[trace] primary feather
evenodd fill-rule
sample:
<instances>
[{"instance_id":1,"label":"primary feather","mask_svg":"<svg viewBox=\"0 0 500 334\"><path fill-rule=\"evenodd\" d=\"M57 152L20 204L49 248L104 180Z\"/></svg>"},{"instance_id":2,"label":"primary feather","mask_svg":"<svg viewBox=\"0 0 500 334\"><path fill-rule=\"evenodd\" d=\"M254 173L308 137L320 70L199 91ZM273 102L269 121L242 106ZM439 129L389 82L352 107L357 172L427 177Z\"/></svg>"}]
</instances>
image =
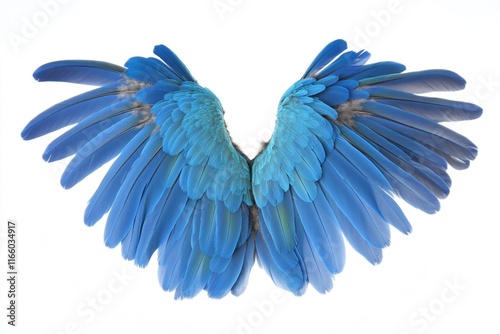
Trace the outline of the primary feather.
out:
<instances>
[{"instance_id":1,"label":"primary feather","mask_svg":"<svg viewBox=\"0 0 500 334\"><path fill-rule=\"evenodd\" d=\"M102 86L52 106L29 122L21 134L24 139L33 139L73 124L48 146L42 158L50 162L73 156L61 179L64 188L70 188L107 162L115 159L88 204L84 217L86 225L93 225L109 212L105 230L105 244L111 248L121 244L123 257L145 267L157 251L160 283L166 291L175 291L175 298L193 297L204 289L212 298L220 298L231 292L237 296L244 291L255 258L277 285L298 295L305 293L309 283L322 294L332 289L334 275L342 271L345 261L344 237L368 262L375 264L382 260L382 249L390 244L390 225L403 233L411 232L411 226L394 197L399 197L424 212L433 213L439 210L439 200L448 196L451 180L447 172L448 165L458 169L467 168L477 154L477 147L469 140L440 123L450 121L472 120L482 115L481 108L473 104L418 94L463 89L466 81L455 73L443 69L406 73L403 65L393 62L366 63L370 53L348 51L345 41L337 40L327 45L312 62L301 79L291 86L280 100L275 130L270 140L254 160L250 160L233 144L225 127L222 105L211 91L198 85L187 68L171 50L161 44L153 49L158 58L131 57L123 67L100 61L74 60L49 63L36 70L33 77L40 81L59 81Z\"/></svg>"}]
</instances>

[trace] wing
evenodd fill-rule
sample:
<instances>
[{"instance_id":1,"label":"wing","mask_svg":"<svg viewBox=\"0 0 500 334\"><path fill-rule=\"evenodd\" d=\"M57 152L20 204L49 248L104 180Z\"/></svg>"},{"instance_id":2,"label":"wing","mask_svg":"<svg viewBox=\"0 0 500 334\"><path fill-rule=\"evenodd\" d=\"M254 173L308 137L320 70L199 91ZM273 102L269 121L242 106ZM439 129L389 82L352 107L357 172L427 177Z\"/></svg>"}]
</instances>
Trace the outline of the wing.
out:
<instances>
[{"instance_id":1,"label":"wing","mask_svg":"<svg viewBox=\"0 0 500 334\"><path fill-rule=\"evenodd\" d=\"M254 240L252 236L249 207L253 204L251 196L250 170L247 160L233 145L224 124L222 107L213 93L197 84L185 66L170 49L160 45L153 50L160 59L136 57L129 59L124 67L97 61L62 61L46 64L35 71L34 78L40 81L60 81L94 85L100 87L55 105L34 118L22 132L23 139L32 139L70 125L74 125L50 144L43 155L44 160L53 161L74 156L61 177L62 187L70 188L107 162L115 159L89 203L84 218L87 225L93 225L109 211L105 231L105 245L114 247L121 243L124 258L132 260L139 266L146 266L154 252L158 250L159 280L165 291L176 291L175 298L192 297L204 289L211 297L219 298L230 292L237 295L244 290L250 269L254 261Z\"/></svg>"},{"instance_id":2,"label":"wing","mask_svg":"<svg viewBox=\"0 0 500 334\"><path fill-rule=\"evenodd\" d=\"M480 117L482 109L472 104L419 95L428 92L461 90L466 82L455 73L444 70L434 70L403 73L405 66L392 62L382 62L365 65L370 55L366 52L344 52L348 46L343 40L338 40L329 44L314 60L301 79L288 90L281 99L274 133L266 147L256 158L252 167L252 186L256 204L259 208L259 231L256 235L256 250L259 263L269 274L276 284L299 295L303 293L309 283L320 292L331 290L333 276L342 270L345 261L344 238L362 255L374 265L382 260L382 249L390 244L390 225L405 234L411 231L411 225L394 199L395 195L424 212L433 213L439 210L439 201L448 195L451 182L446 170L449 165L458 169L466 169L477 154L477 147L465 137L443 126L441 122L469 120Z\"/></svg>"}]
</instances>

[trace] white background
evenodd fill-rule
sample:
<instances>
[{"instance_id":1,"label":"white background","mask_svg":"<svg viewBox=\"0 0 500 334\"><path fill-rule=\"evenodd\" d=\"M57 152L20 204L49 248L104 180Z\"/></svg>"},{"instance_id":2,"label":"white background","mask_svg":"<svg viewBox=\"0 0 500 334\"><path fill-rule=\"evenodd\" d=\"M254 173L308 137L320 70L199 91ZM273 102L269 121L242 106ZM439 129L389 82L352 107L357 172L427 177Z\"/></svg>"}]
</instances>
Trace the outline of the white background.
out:
<instances>
[{"instance_id":1,"label":"white background","mask_svg":"<svg viewBox=\"0 0 500 334\"><path fill-rule=\"evenodd\" d=\"M1 248L0 268L5 268L5 223L13 218L18 224L18 327L7 326L3 298L1 304L0 321L8 333L255 333L302 332L348 334L487 333L499 333L500 296L498 262L500 252L498 206L498 135L500 90L498 1L478 0L467 2L437 0L319 1L211 0L181 1L121 1L43 0L1 1L0 121L1 131ZM450 171L454 182L451 194L438 214L430 216L405 207L415 231L408 237L395 233L381 265L373 267L349 248L346 269L336 277L334 291L322 296L312 289L300 298L279 291L256 264L244 295L211 301L204 293L192 300L175 301L158 286L154 263L144 270L122 260L119 249L108 250L102 243L103 220L91 229L83 225L83 209L103 174L97 173L70 190L62 190L58 181L66 162L45 163L40 156L54 135L24 143L19 134L28 121L49 106L87 88L69 84L36 83L31 74L39 65L55 60L76 58L105 60L122 65L131 55L151 56L154 44L167 44L182 58L201 85L209 87L223 101L232 137L250 153L255 152L256 142L269 136L278 100L289 85L299 78L321 48L337 37L346 39L352 49L366 48L373 54L372 61L391 60L405 63L410 71L442 67L456 71L469 81L466 90L445 96L477 102L484 108L484 116L478 120L452 126L478 144L480 154L467 171ZM5 269L2 269L0 297L6 298ZM213 7L216 3L228 6L224 12Z\"/></svg>"}]
</instances>

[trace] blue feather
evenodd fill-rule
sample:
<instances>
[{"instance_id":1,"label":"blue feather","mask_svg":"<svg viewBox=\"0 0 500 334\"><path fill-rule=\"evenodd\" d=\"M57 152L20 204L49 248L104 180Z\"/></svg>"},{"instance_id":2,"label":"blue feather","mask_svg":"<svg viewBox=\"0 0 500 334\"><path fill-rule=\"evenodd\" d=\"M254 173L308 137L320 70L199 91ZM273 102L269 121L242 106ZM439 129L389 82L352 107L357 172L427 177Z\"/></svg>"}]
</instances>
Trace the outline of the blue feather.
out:
<instances>
[{"instance_id":1,"label":"blue feather","mask_svg":"<svg viewBox=\"0 0 500 334\"><path fill-rule=\"evenodd\" d=\"M403 72L407 68L403 65L395 62L387 61L379 62L365 65L359 69L356 73L348 77L348 79L353 80L359 80L367 78L376 77L384 75L399 73Z\"/></svg>"},{"instance_id":2,"label":"blue feather","mask_svg":"<svg viewBox=\"0 0 500 334\"><path fill-rule=\"evenodd\" d=\"M333 85L328 87L322 92L318 95L317 95L320 100L330 106L333 107L342 103L343 103L349 99L349 91L344 87L336 85Z\"/></svg>"},{"instance_id":3,"label":"blue feather","mask_svg":"<svg viewBox=\"0 0 500 334\"><path fill-rule=\"evenodd\" d=\"M120 80L125 70L123 67L102 61L82 60L67 60L65 61L59 61L48 63L39 67L33 74L34 78L38 81L57 81L93 85L108 85Z\"/></svg>"},{"instance_id":4,"label":"blue feather","mask_svg":"<svg viewBox=\"0 0 500 334\"><path fill-rule=\"evenodd\" d=\"M331 164L330 172L325 174L322 183L327 191L329 196L337 203L338 207L351 222L353 225L368 242L375 247L382 248L390 244L390 236L388 226L380 215L371 206L366 203L356 194L356 190L349 185L348 180L344 179L337 171L334 164L327 158L326 162Z\"/></svg>"},{"instance_id":5,"label":"blue feather","mask_svg":"<svg viewBox=\"0 0 500 334\"><path fill-rule=\"evenodd\" d=\"M82 147L103 131L101 130L108 128L112 125L127 117L127 113L133 111L136 106L130 99L127 99L104 108L84 119L75 126L57 138L49 144L42 157L46 161L55 161L65 158L74 154Z\"/></svg>"},{"instance_id":6,"label":"blue feather","mask_svg":"<svg viewBox=\"0 0 500 334\"><path fill-rule=\"evenodd\" d=\"M217 227L220 223L224 224L226 222L219 222L217 218L216 209L216 202L208 199L205 195L202 199L202 205L201 210L205 213L201 216L199 230L199 235L198 237L201 251L206 254L212 256L216 254L215 248L216 248L214 240L216 240L216 231Z\"/></svg>"},{"instance_id":7,"label":"blue feather","mask_svg":"<svg viewBox=\"0 0 500 334\"><path fill-rule=\"evenodd\" d=\"M321 115L329 117L330 119L334 120L338 118L338 113L333 107L318 99L313 102L309 104L315 111Z\"/></svg>"},{"instance_id":8,"label":"blue feather","mask_svg":"<svg viewBox=\"0 0 500 334\"><path fill-rule=\"evenodd\" d=\"M367 156L380 170L384 175L390 184L393 192L413 206L427 213L434 213L439 211L440 206L439 202L433 194L411 175L406 172L397 166L388 159L377 149L375 145L364 139L359 135L345 126L341 126L342 133L353 145Z\"/></svg>"},{"instance_id":9,"label":"blue feather","mask_svg":"<svg viewBox=\"0 0 500 334\"><path fill-rule=\"evenodd\" d=\"M389 105L411 112L415 113L430 120L441 122L471 120L480 117L482 113L482 108L470 103L425 96L421 96L401 91L386 88L376 87L365 88L373 99L374 98L378 102Z\"/></svg>"},{"instance_id":10,"label":"blue feather","mask_svg":"<svg viewBox=\"0 0 500 334\"><path fill-rule=\"evenodd\" d=\"M204 288L208 281L211 274L210 267L210 258L206 255L202 253L196 240L190 252L190 254L182 285L176 290L176 298L192 297L199 293ZM193 223L195 224L199 219L200 210L196 210Z\"/></svg>"},{"instance_id":11,"label":"blue feather","mask_svg":"<svg viewBox=\"0 0 500 334\"><path fill-rule=\"evenodd\" d=\"M228 270L232 260L234 259L232 257L236 251L236 248L231 254L229 257L222 257L218 255L215 255L211 257L210 264L210 270L215 274L219 274L223 273Z\"/></svg>"},{"instance_id":12,"label":"blue feather","mask_svg":"<svg viewBox=\"0 0 500 334\"><path fill-rule=\"evenodd\" d=\"M289 191L284 193L284 197L282 202L276 206L269 204L261 208L260 213L260 225L268 230L273 243L278 252L287 252L292 249L296 242L296 237L294 219L295 221L292 199Z\"/></svg>"},{"instance_id":13,"label":"blue feather","mask_svg":"<svg viewBox=\"0 0 500 334\"><path fill-rule=\"evenodd\" d=\"M154 49L154 53L160 57L183 81L195 81L187 67L183 63L177 56L174 52L173 52L167 47L163 45L157 45Z\"/></svg>"},{"instance_id":14,"label":"blue feather","mask_svg":"<svg viewBox=\"0 0 500 334\"><path fill-rule=\"evenodd\" d=\"M332 151L328 159L332 162L330 168L334 167L344 178L351 186L362 200L379 214L389 223L397 228L404 233L408 233L412 230L410 224L401 210L388 194L393 189L383 174L376 168L374 164L361 154L343 139L339 138L336 142L336 150ZM327 168L328 164L325 168L325 174L332 172Z\"/></svg>"},{"instance_id":15,"label":"blue feather","mask_svg":"<svg viewBox=\"0 0 500 334\"><path fill-rule=\"evenodd\" d=\"M132 57L125 64L126 68L125 75L129 78L142 82L150 84L155 84L162 81L176 78L175 74L162 62L154 58Z\"/></svg>"},{"instance_id":16,"label":"blue feather","mask_svg":"<svg viewBox=\"0 0 500 334\"><path fill-rule=\"evenodd\" d=\"M298 242L297 247L300 252L303 259L304 266L307 271L307 280L319 293L325 293L333 288L332 276L326 267L322 259L318 254L316 249L313 245L315 242L306 235L303 226L298 226Z\"/></svg>"},{"instance_id":17,"label":"blue feather","mask_svg":"<svg viewBox=\"0 0 500 334\"><path fill-rule=\"evenodd\" d=\"M327 45L316 57L307 69L302 78L311 77L315 76L318 71L323 68L330 63L330 62L347 48L347 43L342 40L335 40Z\"/></svg>"},{"instance_id":18,"label":"blue feather","mask_svg":"<svg viewBox=\"0 0 500 334\"><path fill-rule=\"evenodd\" d=\"M402 150L414 161L426 166L438 173L440 171L445 172L447 165L446 160L441 156L422 144L403 135L387 128L378 123L373 118L359 117L355 119L355 124L361 128L359 129L365 129L365 126L369 128L381 136L387 139L398 146Z\"/></svg>"},{"instance_id":19,"label":"blue feather","mask_svg":"<svg viewBox=\"0 0 500 334\"><path fill-rule=\"evenodd\" d=\"M57 130L80 121L93 113L118 101L118 96L120 93L120 87L124 83L113 83L76 96L53 106L38 115L26 125L21 134L22 138L26 140L30 140Z\"/></svg>"},{"instance_id":20,"label":"blue feather","mask_svg":"<svg viewBox=\"0 0 500 334\"><path fill-rule=\"evenodd\" d=\"M168 166L173 157L163 154L159 154L160 156L158 165L156 167L153 160L149 163L147 168L151 168L154 170L148 181L144 186L137 210L135 214L135 218L132 224L132 228L122 242L122 253L125 259L134 259L136 254L138 251L139 243L143 233L146 233L147 226L143 226L147 219L158 203L165 194L165 189L169 189L166 184L168 175L170 171ZM139 177L134 187L142 180L144 174ZM140 189L134 190L132 188L131 192L140 192ZM175 218L171 216L170 219Z\"/></svg>"},{"instance_id":21,"label":"blue feather","mask_svg":"<svg viewBox=\"0 0 500 334\"><path fill-rule=\"evenodd\" d=\"M427 167L412 159L406 152L410 152L417 153L421 151L425 154L428 152L434 153L416 142L399 135L369 120L364 120L360 119L358 125L358 130L377 145L382 153L395 164L412 175L430 190L437 198L445 198L449 194L450 180L445 171L445 166L438 166L435 171ZM364 125L367 125L372 131L368 130ZM373 131L377 132L381 136L377 136ZM407 147L404 146L406 143Z\"/></svg>"},{"instance_id":22,"label":"blue feather","mask_svg":"<svg viewBox=\"0 0 500 334\"><path fill-rule=\"evenodd\" d=\"M252 237L247 240L249 241L239 247L245 247L245 255L243 265L240 271L239 277L238 278L231 289L232 294L238 296L242 294L246 287L251 270L255 261L255 253L256 255L255 246L255 241L253 237Z\"/></svg>"},{"instance_id":23,"label":"blue feather","mask_svg":"<svg viewBox=\"0 0 500 334\"><path fill-rule=\"evenodd\" d=\"M159 102L161 102L166 94L175 91L179 89L179 84L172 80L161 80L156 83L156 85L152 86L145 87L140 90L136 93L135 97L139 102L153 105Z\"/></svg>"},{"instance_id":24,"label":"blue feather","mask_svg":"<svg viewBox=\"0 0 500 334\"><path fill-rule=\"evenodd\" d=\"M98 188L90 200L88 205L85 211L84 218L85 223L90 226L94 225L111 207L114 201L119 188L136 159L139 157L145 145L155 126L154 124L150 124L145 127L126 145L105 176Z\"/></svg>"},{"instance_id":25,"label":"blue feather","mask_svg":"<svg viewBox=\"0 0 500 334\"><path fill-rule=\"evenodd\" d=\"M300 219L297 219L296 225L301 225L306 233L309 240L313 241L313 246L315 253L321 260L330 274L334 274L339 272L344 268L345 254L344 245L341 231L337 223L334 218L335 217L322 191L320 191L314 202L304 202L297 196L293 196L295 208ZM296 227L297 231L300 228Z\"/></svg>"},{"instance_id":26,"label":"blue feather","mask_svg":"<svg viewBox=\"0 0 500 334\"><path fill-rule=\"evenodd\" d=\"M187 228L183 227L178 239L169 238L159 249L158 260L159 267L158 276L162 288L167 291L174 291L179 287L183 280L190 254L192 250L190 237L191 229L191 224L186 224ZM175 225L174 230L178 230L178 225Z\"/></svg>"},{"instance_id":27,"label":"blue feather","mask_svg":"<svg viewBox=\"0 0 500 334\"><path fill-rule=\"evenodd\" d=\"M176 182L173 187L166 190L157 204L151 213L145 220L142 234L137 247L137 252L135 258L136 263L141 266L146 266L154 252L158 249L169 239L172 232L177 226L186 227L189 221L193 211L196 205L195 201L189 200L184 192L180 188Z\"/></svg>"},{"instance_id":28,"label":"blue feather","mask_svg":"<svg viewBox=\"0 0 500 334\"><path fill-rule=\"evenodd\" d=\"M300 259L295 252L277 252L272 242L266 240L267 231L264 227L261 233L256 234L256 247L257 257L260 265L268 274L276 285L295 294L300 295L305 291L307 277Z\"/></svg>"},{"instance_id":29,"label":"blue feather","mask_svg":"<svg viewBox=\"0 0 500 334\"><path fill-rule=\"evenodd\" d=\"M230 257L235 250L243 227L243 222L242 211L238 210L234 212L230 211L223 202L218 201L216 204L216 211L217 215L216 220L216 229L215 238L211 241L215 243L215 251L217 255L224 257Z\"/></svg>"},{"instance_id":30,"label":"blue feather","mask_svg":"<svg viewBox=\"0 0 500 334\"><path fill-rule=\"evenodd\" d=\"M347 216L338 208L337 204L333 198L329 196L327 190L323 190L330 205L338 221L339 226L341 229L343 234L353 248L372 264L376 264L381 262L382 258L382 252L381 248L374 246L367 241L354 226Z\"/></svg>"},{"instance_id":31,"label":"blue feather","mask_svg":"<svg viewBox=\"0 0 500 334\"><path fill-rule=\"evenodd\" d=\"M271 138L254 160L247 159L233 143L225 126L223 106L211 91L198 85L182 61L167 47L158 44L153 51L159 58L131 57L123 67L104 62L72 60L45 64L35 71L34 76L39 81L62 81L103 86L55 105L34 118L22 132L23 139L32 139L77 123L47 146L43 159L53 161L75 155L61 177L61 184L68 189L112 159L116 158L87 206L84 217L86 224L93 225L109 211L104 234L106 246L114 247L121 243L123 257L142 267L147 265L154 253L158 251L159 281L164 290L175 291L175 299L190 298L205 290L211 298L221 298L230 292L237 296L244 291L255 257L276 285L301 296L309 284L322 294L332 289L334 275L342 271L345 261L344 237L369 262L375 264L382 260L382 249L390 244L390 225L403 233L411 232L411 225L392 196L398 196L423 212L434 213L440 209L439 199L448 196L451 180L446 168L466 169L477 154L477 147L465 137L443 126L440 122L475 119L481 115L482 109L474 104L418 95L429 92L464 89L465 80L452 71L438 70L402 73L406 67L393 61L365 65L370 55L367 51L347 51L345 41L337 40L326 46L305 71L304 76L289 88L280 99L275 129Z\"/></svg>"},{"instance_id":32,"label":"blue feather","mask_svg":"<svg viewBox=\"0 0 500 334\"><path fill-rule=\"evenodd\" d=\"M142 115L131 115L120 121L104 131L82 147L68 165L61 178L61 184L64 188L69 189L84 178L120 153L123 148L137 133L140 129L137 127L137 123L142 119Z\"/></svg>"},{"instance_id":33,"label":"blue feather","mask_svg":"<svg viewBox=\"0 0 500 334\"><path fill-rule=\"evenodd\" d=\"M446 159L444 155L438 152L443 152L447 155L455 157L464 160L473 160L477 155L477 147L466 138L436 123L429 126L425 124L418 129L419 124L415 124L415 126L409 126L381 118L372 118L372 120L400 134L417 141L439 155Z\"/></svg>"},{"instance_id":34,"label":"blue feather","mask_svg":"<svg viewBox=\"0 0 500 334\"><path fill-rule=\"evenodd\" d=\"M362 65L369 59L370 55L368 52L364 51L354 52L355 51L350 51L342 54L334 61L327 66L320 70L317 76L318 78L322 78L329 75L335 75L341 78L348 77L356 73L360 70Z\"/></svg>"},{"instance_id":35,"label":"blue feather","mask_svg":"<svg viewBox=\"0 0 500 334\"><path fill-rule=\"evenodd\" d=\"M454 91L463 89L465 86L465 80L455 73L447 70L425 70L427 71L410 72L395 74L383 75L359 80L361 86L374 86L400 90L412 93L425 93L439 91Z\"/></svg>"},{"instance_id":36,"label":"blue feather","mask_svg":"<svg viewBox=\"0 0 500 334\"><path fill-rule=\"evenodd\" d=\"M161 150L161 143L156 132L145 146L140 156L135 162L118 192L114 203L109 214L104 234L105 244L109 247L115 247L127 234L130 230L142 198L144 195L144 189L150 181L155 171L165 158L165 154Z\"/></svg>"},{"instance_id":37,"label":"blue feather","mask_svg":"<svg viewBox=\"0 0 500 334\"><path fill-rule=\"evenodd\" d=\"M335 150L332 151L330 158L340 158L340 155L335 152L339 152L344 158L348 162L367 179L374 184L382 189L389 190L390 186L387 180L378 168L369 160L366 156L356 149L343 138L338 136L335 142ZM352 171L355 172L354 168Z\"/></svg>"},{"instance_id":38,"label":"blue feather","mask_svg":"<svg viewBox=\"0 0 500 334\"><path fill-rule=\"evenodd\" d=\"M226 270L211 275L207 283L206 287L209 297L216 298L222 298L233 289L241 274L246 262L248 251L250 253L253 259L253 249L248 250L247 244L243 244L236 249L233 256L231 258ZM249 244L253 244L253 241L249 242Z\"/></svg>"}]
</instances>

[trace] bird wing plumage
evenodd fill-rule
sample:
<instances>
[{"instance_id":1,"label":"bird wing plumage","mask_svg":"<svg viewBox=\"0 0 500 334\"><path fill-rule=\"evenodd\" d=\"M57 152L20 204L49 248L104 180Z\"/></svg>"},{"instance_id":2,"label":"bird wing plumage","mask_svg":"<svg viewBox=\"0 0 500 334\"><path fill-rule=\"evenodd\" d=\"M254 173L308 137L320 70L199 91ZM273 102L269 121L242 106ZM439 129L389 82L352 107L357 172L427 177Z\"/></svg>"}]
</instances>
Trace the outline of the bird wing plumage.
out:
<instances>
[{"instance_id":1,"label":"bird wing plumage","mask_svg":"<svg viewBox=\"0 0 500 334\"><path fill-rule=\"evenodd\" d=\"M382 249L390 244L390 225L404 233L411 232L411 226L395 199L399 197L424 212L433 213L439 210L439 201L448 195L451 182L446 167L465 169L478 153L472 141L440 124L449 121L470 120L481 116L481 108L473 104L422 95L429 92L462 90L466 82L455 73L443 69L406 73L403 65L393 62L366 63L370 53L347 51L345 41L337 40L326 46L313 61L300 80L291 86L280 100L275 130L270 140L254 160L250 160L233 144L225 127L222 105L211 91L198 85L186 67L170 49L161 45L153 49L158 58L133 57L122 67L105 62L77 60L49 63L36 70L33 76L40 81L60 81L100 86L55 105L33 119L22 132L23 139L33 139L67 126L74 125L48 145L43 157L47 162L74 156L61 177L62 187L70 188L107 162L115 159L87 206L84 218L86 225L93 225L108 212L104 241L110 248L121 244L123 257L145 267L154 253L158 253L160 283L166 291L175 291L176 298L192 297L205 289L210 297L219 298L230 292L237 295L243 291L255 258L277 285L298 295L303 294L309 283L318 291L325 292L332 288L334 275L342 271L345 260L344 239L372 264L382 260Z\"/></svg>"},{"instance_id":2,"label":"bird wing plumage","mask_svg":"<svg viewBox=\"0 0 500 334\"><path fill-rule=\"evenodd\" d=\"M410 224L393 197L398 196L413 206L427 213L439 211L439 200L448 196L451 181L446 171L448 164L456 168L466 168L477 155L477 148L471 141L440 124L444 121L468 120L480 117L482 110L473 104L417 95L423 93L464 89L465 81L453 72L442 70L403 73L405 66L390 61L364 65L370 56L367 52L344 51L348 47L344 41L338 40L329 44L315 59L302 78L285 93L280 101L275 130L267 146L254 160L252 172L252 184L256 205L260 208L259 221L262 233L258 235L257 250L258 260L277 285L300 295L309 283L321 292L331 290L333 276L342 270L345 261L344 238L372 264L382 260L382 249L390 244L390 225L405 234L411 231Z\"/></svg>"},{"instance_id":3,"label":"bird wing plumage","mask_svg":"<svg viewBox=\"0 0 500 334\"><path fill-rule=\"evenodd\" d=\"M157 46L154 53L161 59L136 57L129 59L124 68L104 62L90 61L64 61L47 64L35 71L34 78L40 81L62 81L102 86L58 104L42 113L27 125L22 134L24 139L31 139L76 123L73 127L54 140L48 147L43 156L46 161L55 161L69 156L73 157L62 176L61 185L69 189L111 159L115 160L88 204L84 217L86 225L93 225L109 211L104 236L106 246L114 247L121 243L123 256L141 266L146 266L154 252L158 251L160 283L166 291L176 290L176 298L191 297L204 289L213 297L221 297L231 291L237 294L241 293L254 260L254 243L251 237L249 208L252 204L250 170L246 159L232 144L224 125L222 106L213 93L197 84L181 61L165 46Z\"/></svg>"}]
</instances>

